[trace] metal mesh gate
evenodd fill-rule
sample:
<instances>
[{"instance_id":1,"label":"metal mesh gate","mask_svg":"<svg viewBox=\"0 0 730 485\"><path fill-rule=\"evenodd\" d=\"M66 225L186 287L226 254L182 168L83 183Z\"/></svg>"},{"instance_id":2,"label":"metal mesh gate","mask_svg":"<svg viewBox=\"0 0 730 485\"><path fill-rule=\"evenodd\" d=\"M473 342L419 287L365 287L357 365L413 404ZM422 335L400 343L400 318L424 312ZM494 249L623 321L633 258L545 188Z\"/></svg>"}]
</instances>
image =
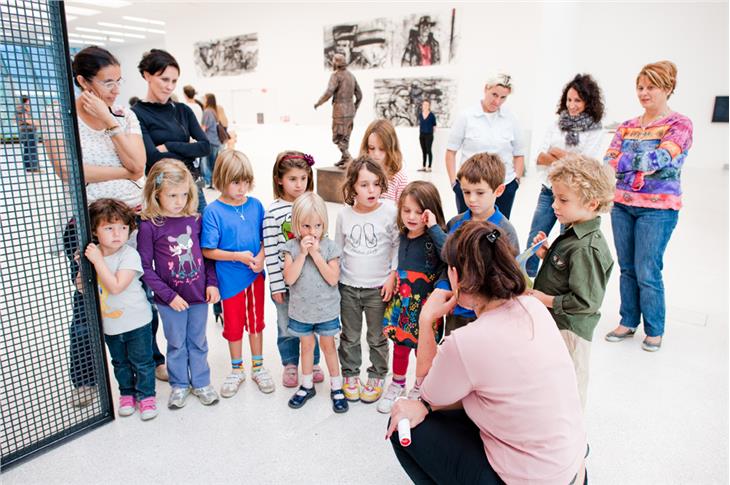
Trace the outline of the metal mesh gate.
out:
<instances>
[{"instance_id":1,"label":"metal mesh gate","mask_svg":"<svg viewBox=\"0 0 730 485\"><path fill-rule=\"evenodd\" d=\"M89 239L85 196L62 2L53 0L0 0L1 32L0 47L0 288L0 414L2 418L1 461L2 468L73 435L113 419L106 361L100 326L96 288L91 280L79 281L79 289L74 285L78 267L73 257L78 247L84 247ZM65 166L60 178L58 166Z\"/></svg>"}]
</instances>

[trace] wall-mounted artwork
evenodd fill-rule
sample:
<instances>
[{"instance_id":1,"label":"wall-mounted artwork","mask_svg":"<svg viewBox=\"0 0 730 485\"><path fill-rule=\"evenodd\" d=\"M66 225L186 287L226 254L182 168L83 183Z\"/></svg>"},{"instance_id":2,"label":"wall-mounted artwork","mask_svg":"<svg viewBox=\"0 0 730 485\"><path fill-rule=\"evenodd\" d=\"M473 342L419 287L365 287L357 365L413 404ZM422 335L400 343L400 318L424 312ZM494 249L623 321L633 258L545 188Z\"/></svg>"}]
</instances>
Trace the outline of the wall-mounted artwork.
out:
<instances>
[{"instance_id":1,"label":"wall-mounted artwork","mask_svg":"<svg viewBox=\"0 0 730 485\"><path fill-rule=\"evenodd\" d=\"M437 118L438 127L451 127L451 114L456 100L456 82L451 79L432 77L430 78L407 78L375 79L374 84L374 106L376 118L382 118L390 120L395 126L418 126L417 117L423 100L429 100L431 104L431 110Z\"/></svg>"},{"instance_id":2,"label":"wall-mounted artwork","mask_svg":"<svg viewBox=\"0 0 730 485\"><path fill-rule=\"evenodd\" d=\"M396 19L380 18L363 22L332 25L324 28L324 65L326 69L332 69L332 57L336 52L345 55L351 69L365 69L407 66L427 66L450 63L454 56L455 43L454 25L456 11L452 9L449 15L414 14L404 18Z\"/></svg>"},{"instance_id":3,"label":"wall-mounted artwork","mask_svg":"<svg viewBox=\"0 0 730 485\"><path fill-rule=\"evenodd\" d=\"M205 42L194 43L194 61L199 74L206 77L219 76L228 76L241 74L245 72L251 72L255 70L258 62L258 38L256 33Z\"/></svg>"}]
</instances>

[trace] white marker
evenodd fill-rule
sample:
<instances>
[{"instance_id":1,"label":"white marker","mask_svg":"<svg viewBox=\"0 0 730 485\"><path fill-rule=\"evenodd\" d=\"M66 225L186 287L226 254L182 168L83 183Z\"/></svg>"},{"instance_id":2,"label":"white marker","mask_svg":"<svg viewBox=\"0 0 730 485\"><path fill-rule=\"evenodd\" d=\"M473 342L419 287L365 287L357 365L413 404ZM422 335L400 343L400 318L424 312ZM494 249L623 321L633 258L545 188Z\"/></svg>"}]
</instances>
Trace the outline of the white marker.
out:
<instances>
[{"instance_id":1,"label":"white marker","mask_svg":"<svg viewBox=\"0 0 730 485\"><path fill-rule=\"evenodd\" d=\"M402 418L398 423L398 427L399 440L400 444L404 447L408 447L411 443L410 422L408 418Z\"/></svg>"}]
</instances>

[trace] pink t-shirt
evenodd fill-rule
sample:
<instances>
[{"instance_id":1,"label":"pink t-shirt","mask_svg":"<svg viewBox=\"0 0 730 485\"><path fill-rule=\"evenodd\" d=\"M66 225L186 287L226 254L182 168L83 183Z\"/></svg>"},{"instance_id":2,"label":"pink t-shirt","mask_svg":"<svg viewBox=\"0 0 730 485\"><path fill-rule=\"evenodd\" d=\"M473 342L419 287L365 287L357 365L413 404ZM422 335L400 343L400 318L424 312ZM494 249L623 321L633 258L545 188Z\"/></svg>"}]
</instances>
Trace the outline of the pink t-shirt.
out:
<instances>
[{"instance_id":1,"label":"pink t-shirt","mask_svg":"<svg viewBox=\"0 0 730 485\"><path fill-rule=\"evenodd\" d=\"M568 484L578 471L586 450L586 436L573 364L556 325L544 305L533 297L522 296L480 316L476 321L453 332L439 348L431 368L422 385L422 396L429 404L441 406L452 404L461 400L466 413L479 428L488 460L501 479L510 484Z\"/></svg>"},{"instance_id":2,"label":"pink t-shirt","mask_svg":"<svg viewBox=\"0 0 730 485\"><path fill-rule=\"evenodd\" d=\"M392 200L397 205L402 192L408 184L408 179L406 174L404 170L401 170L388 180L388 190L380 196L382 197L380 198Z\"/></svg>"}]
</instances>

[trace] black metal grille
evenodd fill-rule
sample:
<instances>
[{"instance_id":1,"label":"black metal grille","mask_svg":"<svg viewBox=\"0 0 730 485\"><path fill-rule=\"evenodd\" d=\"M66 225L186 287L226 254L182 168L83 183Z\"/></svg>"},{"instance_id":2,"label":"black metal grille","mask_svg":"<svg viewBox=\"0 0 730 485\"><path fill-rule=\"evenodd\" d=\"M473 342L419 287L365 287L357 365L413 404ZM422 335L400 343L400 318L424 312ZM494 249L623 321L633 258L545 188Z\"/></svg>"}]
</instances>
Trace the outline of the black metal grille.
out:
<instances>
[{"instance_id":1,"label":"black metal grille","mask_svg":"<svg viewBox=\"0 0 730 485\"><path fill-rule=\"evenodd\" d=\"M4 468L42 449L113 418L107 368L99 317L96 286L89 278L79 281L80 291L74 285L79 266L74 260L74 253L90 240L69 61L62 2L57 1L19 0L1 0L0 5L1 26L0 49L0 129L0 292L0 411L2 426L0 467ZM91 276L90 268L84 266L82 274Z\"/></svg>"}]
</instances>

